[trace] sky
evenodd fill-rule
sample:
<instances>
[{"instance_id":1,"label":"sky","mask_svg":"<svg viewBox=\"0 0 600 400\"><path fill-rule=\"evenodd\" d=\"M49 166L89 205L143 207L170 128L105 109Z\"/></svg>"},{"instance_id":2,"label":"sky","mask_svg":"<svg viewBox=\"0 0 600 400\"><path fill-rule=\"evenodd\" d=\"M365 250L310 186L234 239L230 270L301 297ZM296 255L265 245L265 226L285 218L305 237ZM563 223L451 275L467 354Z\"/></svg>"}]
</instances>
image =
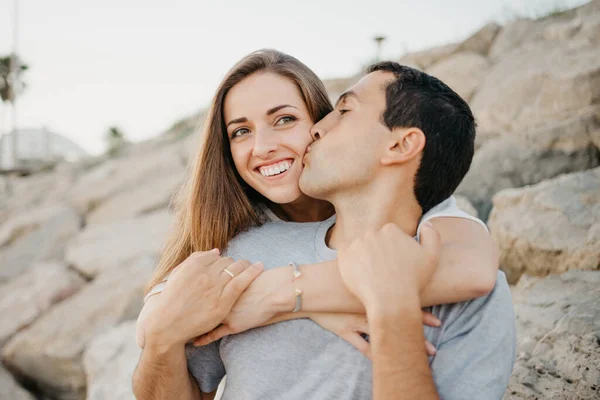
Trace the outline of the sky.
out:
<instances>
[{"instance_id":1,"label":"sky","mask_svg":"<svg viewBox=\"0 0 600 400\"><path fill-rule=\"evenodd\" d=\"M228 0L218 1L184 0L17 0L18 6L17 52L30 68L24 77L28 87L17 102L17 124L22 128L44 127L70 138L93 155L105 151L104 133L112 125L118 126L131 141L143 140L163 132L177 120L187 116L206 106L223 76L234 63L248 53L259 48L275 48L297 57L323 78L345 77L355 73L375 56L374 35L387 36L382 52L383 58L397 59L403 53L461 40L491 20L503 22L517 15L526 15L559 6L573 6L587 2L583 0L367 0L253 0ZM12 52L14 0L0 0L0 56ZM4 121L4 132L11 125L8 111Z\"/></svg>"}]
</instances>

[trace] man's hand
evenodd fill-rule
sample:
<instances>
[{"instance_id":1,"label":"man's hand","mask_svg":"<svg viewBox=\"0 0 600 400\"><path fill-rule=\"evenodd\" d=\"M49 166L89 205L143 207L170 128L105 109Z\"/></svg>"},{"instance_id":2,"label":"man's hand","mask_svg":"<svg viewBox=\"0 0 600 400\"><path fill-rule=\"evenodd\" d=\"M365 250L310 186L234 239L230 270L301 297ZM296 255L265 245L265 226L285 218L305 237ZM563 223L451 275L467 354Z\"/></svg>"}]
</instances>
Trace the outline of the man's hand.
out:
<instances>
[{"instance_id":1,"label":"man's hand","mask_svg":"<svg viewBox=\"0 0 600 400\"><path fill-rule=\"evenodd\" d=\"M431 224L426 222L422 225L420 243L415 240L393 224L388 224L376 232L369 232L363 237L355 241L348 247L339 251L338 256L338 265L343 281L351 292L364 303L368 315L370 308L393 307L401 305L405 294L415 295L417 298L436 268L440 251L440 241L439 236Z\"/></svg>"},{"instance_id":2,"label":"man's hand","mask_svg":"<svg viewBox=\"0 0 600 400\"><path fill-rule=\"evenodd\" d=\"M250 265L249 261L239 261L235 262L230 258L221 258L217 249L209 252L196 252L191 255L173 271L166 284L165 289L159 296L158 302L151 315L146 316L145 327L145 337L146 347L149 343L165 347L184 344L192 339L213 329L225 318L240 295L263 270L262 264ZM231 272L235 277L230 276L227 271Z\"/></svg>"}]
</instances>

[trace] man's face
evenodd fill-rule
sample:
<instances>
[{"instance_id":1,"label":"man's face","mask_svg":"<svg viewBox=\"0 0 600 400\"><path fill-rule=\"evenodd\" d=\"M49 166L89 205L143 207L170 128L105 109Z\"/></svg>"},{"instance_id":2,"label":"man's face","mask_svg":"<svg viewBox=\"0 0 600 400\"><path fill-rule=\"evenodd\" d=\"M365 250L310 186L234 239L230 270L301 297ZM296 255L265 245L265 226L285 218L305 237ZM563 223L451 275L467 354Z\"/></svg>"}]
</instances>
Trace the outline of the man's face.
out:
<instances>
[{"instance_id":1,"label":"man's face","mask_svg":"<svg viewBox=\"0 0 600 400\"><path fill-rule=\"evenodd\" d=\"M378 71L367 75L340 97L335 109L322 120L313 126L311 133L316 140L309 147L304 158L305 167L300 178L300 188L306 194L312 197L322 199L330 199L332 195L347 192L359 191L372 182L375 174L381 165L380 161L390 137L390 130L383 124L382 116L386 107L385 96L385 86L396 77L391 73Z\"/></svg>"}]
</instances>

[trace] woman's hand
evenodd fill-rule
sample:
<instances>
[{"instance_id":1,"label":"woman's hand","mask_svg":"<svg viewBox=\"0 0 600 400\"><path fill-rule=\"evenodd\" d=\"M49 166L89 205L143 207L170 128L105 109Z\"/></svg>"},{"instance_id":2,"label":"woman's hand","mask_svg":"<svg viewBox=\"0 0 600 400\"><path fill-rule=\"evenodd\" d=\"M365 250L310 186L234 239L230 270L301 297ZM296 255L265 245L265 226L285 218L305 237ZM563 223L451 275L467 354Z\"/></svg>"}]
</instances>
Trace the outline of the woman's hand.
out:
<instances>
[{"instance_id":1,"label":"woman's hand","mask_svg":"<svg viewBox=\"0 0 600 400\"><path fill-rule=\"evenodd\" d=\"M367 319L364 314L330 313L316 313L310 316L311 320L319 325L323 328L337 335L351 344L367 357L370 358L370 343L362 336L369 333L369 328ZM423 324L438 328L442 322L432 314L428 312L423 312ZM428 355L434 356L436 352L435 348L430 342L426 341L425 345Z\"/></svg>"},{"instance_id":2,"label":"woman's hand","mask_svg":"<svg viewBox=\"0 0 600 400\"><path fill-rule=\"evenodd\" d=\"M146 315L143 327L145 346L152 344L167 347L183 344L198 336L210 331L219 325L230 311L233 305L240 295L263 270L262 264L255 264L251 266L248 261L234 261L230 258L221 258L217 249L209 252L195 252L173 270L163 292L156 299L152 310ZM225 269L232 273L233 277L228 274Z\"/></svg>"},{"instance_id":3,"label":"woman's hand","mask_svg":"<svg viewBox=\"0 0 600 400\"><path fill-rule=\"evenodd\" d=\"M245 291L241 294L220 326L207 334L197 338L194 342L194 346L203 346L228 335L237 334L248 330L266 325L283 309L291 311L294 307L295 293L291 289L288 296L281 296L279 289L286 282L291 282L293 271L289 268L277 268L265 272L249 285Z\"/></svg>"}]
</instances>

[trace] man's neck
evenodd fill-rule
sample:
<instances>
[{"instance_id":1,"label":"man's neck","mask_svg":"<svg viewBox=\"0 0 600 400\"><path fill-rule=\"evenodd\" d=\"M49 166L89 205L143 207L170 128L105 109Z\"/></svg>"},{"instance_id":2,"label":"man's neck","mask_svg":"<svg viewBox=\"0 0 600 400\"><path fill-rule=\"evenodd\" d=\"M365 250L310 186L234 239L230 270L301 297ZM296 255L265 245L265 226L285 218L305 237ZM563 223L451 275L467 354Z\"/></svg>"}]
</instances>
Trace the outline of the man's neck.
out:
<instances>
[{"instance_id":1,"label":"man's neck","mask_svg":"<svg viewBox=\"0 0 600 400\"><path fill-rule=\"evenodd\" d=\"M416 234L417 225L422 214L422 210L414 196L412 187L404 189L400 188L381 187L363 191L359 194L347 195L340 195L331 200L335 207L336 213L336 223L329 231L326 239L329 248L338 249L348 246L355 240L363 236L366 232L378 230L388 223L393 223L400 227L403 231L412 236Z\"/></svg>"}]
</instances>

